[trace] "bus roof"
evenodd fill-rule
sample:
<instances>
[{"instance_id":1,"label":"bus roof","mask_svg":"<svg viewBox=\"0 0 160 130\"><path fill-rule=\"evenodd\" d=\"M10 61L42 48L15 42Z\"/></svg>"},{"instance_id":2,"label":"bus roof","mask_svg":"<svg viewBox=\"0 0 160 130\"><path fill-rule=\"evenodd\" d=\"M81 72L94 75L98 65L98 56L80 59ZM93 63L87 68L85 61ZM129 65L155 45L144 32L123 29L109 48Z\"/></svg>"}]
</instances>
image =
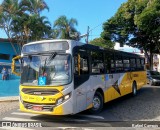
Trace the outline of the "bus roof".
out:
<instances>
[{"instance_id":1,"label":"bus roof","mask_svg":"<svg viewBox=\"0 0 160 130\"><path fill-rule=\"evenodd\" d=\"M103 51L106 52L104 51L108 52L106 51L111 52L118 54L120 54L124 56L137 57L145 58L144 57L144 56L132 53L128 52L121 51L107 48L102 48L102 47L89 44L85 44L81 46L78 47L82 48L81 47L88 49L100 51Z\"/></svg>"},{"instance_id":2,"label":"bus roof","mask_svg":"<svg viewBox=\"0 0 160 130\"><path fill-rule=\"evenodd\" d=\"M50 40L44 40L38 41L30 42L24 45L24 46L27 45L35 44L49 42L55 42L68 41L72 41L74 40L61 39L54 39Z\"/></svg>"},{"instance_id":3,"label":"bus roof","mask_svg":"<svg viewBox=\"0 0 160 130\"><path fill-rule=\"evenodd\" d=\"M102 48L102 47L89 44L80 44L78 47L82 48L81 47L88 49L102 51L107 51L112 52L126 56L125 55L127 56L138 57L144 57L144 56L128 52L121 51L112 49L104 48ZM60 42L64 41L62 42L67 41L68 42L75 41L75 40L61 39L53 39L51 40L44 40L32 42L25 44L24 46L26 45L30 45L34 44L51 42ZM81 43L82 42L76 41L77 42Z\"/></svg>"}]
</instances>

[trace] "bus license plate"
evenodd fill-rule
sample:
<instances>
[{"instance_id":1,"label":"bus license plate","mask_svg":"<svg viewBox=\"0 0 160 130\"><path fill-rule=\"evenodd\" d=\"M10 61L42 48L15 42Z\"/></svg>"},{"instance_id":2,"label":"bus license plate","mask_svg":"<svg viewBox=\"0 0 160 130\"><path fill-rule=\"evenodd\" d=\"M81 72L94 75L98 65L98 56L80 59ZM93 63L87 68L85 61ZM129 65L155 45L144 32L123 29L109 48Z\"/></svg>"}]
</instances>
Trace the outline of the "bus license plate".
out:
<instances>
[{"instance_id":1,"label":"bus license plate","mask_svg":"<svg viewBox=\"0 0 160 130\"><path fill-rule=\"evenodd\" d=\"M33 110L38 111L42 111L42 106L33 106Z\"/></svg>"}]
</instances>

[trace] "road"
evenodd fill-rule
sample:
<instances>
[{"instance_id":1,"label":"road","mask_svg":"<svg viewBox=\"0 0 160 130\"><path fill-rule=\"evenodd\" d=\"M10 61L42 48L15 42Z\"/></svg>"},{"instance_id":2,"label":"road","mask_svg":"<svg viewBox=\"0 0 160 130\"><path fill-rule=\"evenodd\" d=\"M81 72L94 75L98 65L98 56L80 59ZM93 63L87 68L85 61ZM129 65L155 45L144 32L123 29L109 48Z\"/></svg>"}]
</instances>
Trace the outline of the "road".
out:
<instances>
[{"instance_id":1,"label":"road","mask_svg":"<svg viewBox=\"0 0 160 130\"><path fill-rule=\"evenodd\" d=\"M140 122L143 123L143 121L160 121L160 86L146 86L139 90L137 96L133 97L129 95L105 104L102 112L98 114L94 115L89 114L88 111L86 111L79 113L75 115L61 116L54 116L42 115L27 113L20 112L18 107L9 111L6 113L0 116L0 120L5 121L20 121L24 122L27 121L32 122L36 121L38 123L42 123L42 126L49 127L61 128L64 127L66 128L71 127L90 127L97 128L95 127L114 126L129 126L134 122L130 123L128 122L133 121L137 121L134 123L138 123L138 121L142 121ZM158 123L158 124L160 128L160 122L155 122L154 123L154 124ZM120 121L128 121L126 122L118 122ZM22 130L27 128L21 128L21 129ZM32 130L35 128L29 128ZM18 130L17 128L14 129Z\"/></svg>"}]
</instances>

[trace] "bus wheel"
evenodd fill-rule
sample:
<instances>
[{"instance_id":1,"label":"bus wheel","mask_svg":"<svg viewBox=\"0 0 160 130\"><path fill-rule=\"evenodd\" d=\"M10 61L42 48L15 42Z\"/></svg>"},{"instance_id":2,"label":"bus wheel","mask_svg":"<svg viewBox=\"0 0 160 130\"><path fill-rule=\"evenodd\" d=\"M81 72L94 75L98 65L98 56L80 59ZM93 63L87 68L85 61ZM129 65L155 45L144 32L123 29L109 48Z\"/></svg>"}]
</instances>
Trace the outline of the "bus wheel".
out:
<instances>
[{"instance_id":1,"label":"bus wheel","mask_svg":"<svg viewBox=\"0 0 160 130\"><path fill-rule=\"evenodd\" d=\"M136 82L133 82L132 87L132 96L136 96L137 94L137 87Z\"/></svg>"},{"instance_id":2,"label":"bus wheel","mask_svg":"<svg viewBox=\"0 0 160 130\"><path fill-rule=\"evenodd\" d=\"M92 102L93 106L90 110L90 111L92 114L96 114L100 112L101 112L101 111L103 108L103 97L101 93L100 92L96 92L93 98Z\"/></svg>"}]
</instances>

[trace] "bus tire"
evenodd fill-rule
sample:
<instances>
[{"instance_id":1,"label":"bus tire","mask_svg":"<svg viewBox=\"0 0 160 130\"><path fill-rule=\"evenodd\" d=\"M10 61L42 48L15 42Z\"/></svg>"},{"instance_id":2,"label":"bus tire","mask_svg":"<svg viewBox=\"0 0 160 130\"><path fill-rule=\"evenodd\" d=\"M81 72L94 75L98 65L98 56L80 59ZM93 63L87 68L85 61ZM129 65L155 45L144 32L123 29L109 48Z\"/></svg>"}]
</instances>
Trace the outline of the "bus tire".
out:
<instances>
[{"instance_id":1,"label":"bus tire","mask_svg":"<svg viewBox=\"0 0 160 130\"><path fill-rule=\"evenodd\" d=\"M101 93L97 91L94 96L92 101L93 107L90 109L89 110L92 114L96 114L101 112L102 111L104 102L103 101L103 97Z\"/></svg>"},{"instance_id":2,"label":"bus tire","mask_svg":"<svg viewBox=\"0 0 160 130\"><path fill-rule=\"evenodd\" d=\"M132 87L132 96L136 96L137 94L137 86L136 82L133 82Z\"/></svg>"}]
</instances>

